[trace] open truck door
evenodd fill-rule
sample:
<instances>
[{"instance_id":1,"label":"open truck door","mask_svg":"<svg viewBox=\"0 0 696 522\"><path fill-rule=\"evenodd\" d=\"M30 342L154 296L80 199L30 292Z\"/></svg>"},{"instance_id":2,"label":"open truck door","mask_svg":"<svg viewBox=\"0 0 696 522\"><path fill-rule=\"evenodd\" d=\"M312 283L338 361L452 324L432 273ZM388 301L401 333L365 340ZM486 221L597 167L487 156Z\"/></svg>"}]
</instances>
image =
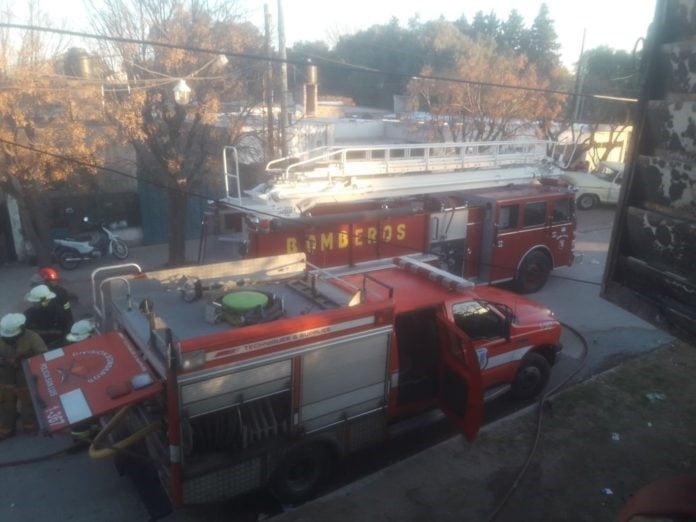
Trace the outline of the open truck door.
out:
<instances>
[{"instance_id":1,"label":"open truck door","mask_svg":"<svg viewBox=\"0 0 696 522\"><path fill-rule=\"evenodd\" d=\"M162 383L157 380L149 367L137 353L129 341L120 333L112 332L61 348L55 349L23 361L23 369L41 430L46 433L54 433L85 420L96 418L153 396L163 389Z\"/></svg>"},{"instance_id":2,"label":"open truck door","mask_svg":"<svg viewBox=\"0 0 696 522\"><path fill-rule=\"evenodd\" d=\"M446 318L438 315L437 320L440 342L440 370L438 396L438 403L443 412L448 416L471 442L476 436L482 423L484 403L481 371L470 339L459 328Z\"/></svg>"}]
</instances>

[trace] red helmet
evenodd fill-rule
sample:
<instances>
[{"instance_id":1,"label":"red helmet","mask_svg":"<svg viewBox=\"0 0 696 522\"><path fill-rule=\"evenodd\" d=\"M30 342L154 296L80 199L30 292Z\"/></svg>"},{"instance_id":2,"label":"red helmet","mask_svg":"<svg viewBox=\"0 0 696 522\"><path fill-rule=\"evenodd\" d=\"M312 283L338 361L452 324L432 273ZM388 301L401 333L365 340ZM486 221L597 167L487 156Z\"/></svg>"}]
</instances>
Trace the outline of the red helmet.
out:
<instances>
[{"instance_id":1,"label":"red helmet","mask_svg":"<svg viewBox=\"0 0 696 522\"><path fill-rule=\"evenodd\" d=\"M49 267L45 267L40 269L38 273L41 278L46 282L52 281L56 281L59 279L59 275L55 269Z\"/></svg>"}]
</instances>

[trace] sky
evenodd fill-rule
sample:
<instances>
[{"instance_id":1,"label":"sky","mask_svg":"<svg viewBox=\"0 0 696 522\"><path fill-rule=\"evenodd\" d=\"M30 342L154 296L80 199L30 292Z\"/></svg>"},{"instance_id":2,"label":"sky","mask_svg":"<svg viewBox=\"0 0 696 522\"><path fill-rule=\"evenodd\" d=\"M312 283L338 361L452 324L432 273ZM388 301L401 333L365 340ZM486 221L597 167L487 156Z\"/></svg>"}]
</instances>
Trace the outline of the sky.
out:
<instances>
[{"instance_id":1,"label":"sky","mask_svg":"<svg viewBox=\"0 0 696 522\"><path fill-rule=\"evenodd\" d=\"M443 16L449 20L455 20L463 14L470 20L479 9L487 13L492 10L503 20L513 8L517 9L529 27L543 2L535 0L497 0L493 2L478 0L283 0L287 45L304 40L324 40L331 45L343 34L349 34L372 25L386 23L395 15L404 26L415 15L419 15L422 22ZM654 16L655 0L546 0L561 46L562 62L572 69L580 54L583 29L586 29L586 50L603 45L618 49L631 50L638 38L645 36L649 24ZM49 14L54 25L64 23L66 28L88 31L82 0L44 1L40 4ZM236 0L245 17L262 30L264 0ZM27 0L11 0L10 4L18 19ZM277 0L267 0L275 23Z\"/></svg>"}]
</instances>

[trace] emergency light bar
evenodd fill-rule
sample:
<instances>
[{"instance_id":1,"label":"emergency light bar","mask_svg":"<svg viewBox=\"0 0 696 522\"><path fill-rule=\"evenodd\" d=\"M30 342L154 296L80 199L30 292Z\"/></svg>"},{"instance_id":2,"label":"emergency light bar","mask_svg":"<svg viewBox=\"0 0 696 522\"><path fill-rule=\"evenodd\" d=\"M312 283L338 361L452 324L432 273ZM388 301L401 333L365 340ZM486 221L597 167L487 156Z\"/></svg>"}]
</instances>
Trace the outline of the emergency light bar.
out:
<instances>
[{"instance_id":1,"label":"emergency light bar","mask_svg":"<svg viewBox=\"0 0 696 522\"><path fill-rule=\"evenodd\" d=\"M472 282L426 263L413 259L397 257L393 261L397 266L404 269L412 272L416 274L422 275L446 288L451 291L463 291L474 286Z\"/></svg>"}]
</instances>

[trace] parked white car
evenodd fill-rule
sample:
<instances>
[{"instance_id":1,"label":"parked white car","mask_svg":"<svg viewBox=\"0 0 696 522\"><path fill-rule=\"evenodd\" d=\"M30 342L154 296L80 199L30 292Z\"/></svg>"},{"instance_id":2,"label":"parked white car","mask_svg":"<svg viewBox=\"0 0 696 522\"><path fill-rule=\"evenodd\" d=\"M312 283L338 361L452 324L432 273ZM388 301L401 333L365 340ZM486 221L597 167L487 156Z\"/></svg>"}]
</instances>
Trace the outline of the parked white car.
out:
<instances>
[{"instance_id":1,"label":"parked white car","mask_svg":"<svg viewBox=\"0 0 696 522\"><path fill-rule=\"evenodd\" d=\"M588 210L595 207L600 203L617 203L619 197L625 164L618 162L610 162L607 161L599 163L596 170L592 172L567 172L561 177L566 181L577 187L576 202L577 208L581 210Z\"/></svg>"}]
</instances>

